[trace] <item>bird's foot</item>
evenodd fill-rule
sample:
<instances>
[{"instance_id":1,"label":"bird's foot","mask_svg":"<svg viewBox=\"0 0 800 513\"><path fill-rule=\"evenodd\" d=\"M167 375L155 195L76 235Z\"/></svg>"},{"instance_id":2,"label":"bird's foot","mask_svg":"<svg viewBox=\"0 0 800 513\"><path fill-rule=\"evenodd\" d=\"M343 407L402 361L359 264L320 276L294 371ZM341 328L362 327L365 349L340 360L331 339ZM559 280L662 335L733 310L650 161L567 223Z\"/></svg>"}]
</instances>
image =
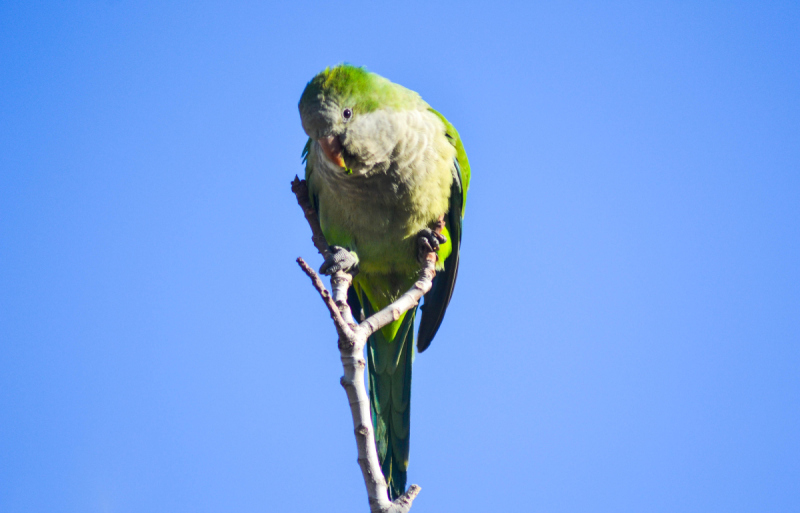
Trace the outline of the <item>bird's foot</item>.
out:
<instances>
[{"instance_id":1,"label":"bird's foot","mask_svg":"<svg viewBox=\"0 0 800 513\"><path fill-rule=\"evenodd\" d=\"M425 228L418 233L418 259L423 263L426 259L428 254L435 253L439 250L441 244L446 242L447 238L436 228Z\"/></svg>"},{"instance_id":2,"label":"bird's foot","mask_svg":"<svg viewBox=\"0 0 800 513\"><path fill-rule=\"evenodd\" d=\"M359 260L356 254L340 246L330 246L330 253L329 257L325 259L319 270L319 274L331 275L339 271L343 271L355 275L357 271Z\"/></svg>"}]
</instances>

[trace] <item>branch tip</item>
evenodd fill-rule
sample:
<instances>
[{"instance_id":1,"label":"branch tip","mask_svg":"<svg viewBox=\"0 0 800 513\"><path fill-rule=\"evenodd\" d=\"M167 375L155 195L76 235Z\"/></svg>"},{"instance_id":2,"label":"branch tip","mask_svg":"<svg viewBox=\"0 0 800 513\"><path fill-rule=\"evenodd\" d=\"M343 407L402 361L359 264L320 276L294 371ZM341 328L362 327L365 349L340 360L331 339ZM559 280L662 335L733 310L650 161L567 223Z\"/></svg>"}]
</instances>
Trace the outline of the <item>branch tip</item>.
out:
<instances>
[{"instance_id":1,"label":"branch tip","mask_svg":"<svg viewBox=\"0 0 800 513\"><path fill-rule=\"evenodd\" d=\"M406 504L410 507L411 503L417 496L421 492L421 487L413 483L409 488L401 497L396 500L396 502L402 502Z\"/></svg>"}]
</instances>

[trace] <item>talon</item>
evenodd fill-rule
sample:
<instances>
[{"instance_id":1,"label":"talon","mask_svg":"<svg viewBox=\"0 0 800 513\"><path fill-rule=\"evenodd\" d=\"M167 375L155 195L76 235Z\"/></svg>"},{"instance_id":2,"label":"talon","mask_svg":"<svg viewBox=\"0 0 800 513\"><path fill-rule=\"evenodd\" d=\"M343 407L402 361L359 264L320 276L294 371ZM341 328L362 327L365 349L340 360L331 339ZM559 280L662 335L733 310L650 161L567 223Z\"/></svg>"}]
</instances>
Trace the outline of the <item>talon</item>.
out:
<instances>
[{"instance_id":1,"label":"talon","mask_svg":"<svg viewBox=\"0 0 800 513\"><path fill-rule=\"evenodd\" d=\"M331 275L337 272L342 271L352 274L356 274L359 261L356 254L342 247L336 246L330 246L331 255L324 261L319 270L319 274Z\"/></svg>"},{"instance_id":2,"label":"talon","mask_svg":"<svg viewBox=\"0 0 800 513\"><path fill-rule=\"evenodd\" d=\"M440 249L440 245L448 240L445 236L438 232L429 228L424 228L418 235L418 257L421 261L424 260L427 254L436 252Z\"/></svg>"},{"instance_id":3,"label":"talon","mask_svg":"<svg viewBox=\"0 0 800 513\"><path fill-rule=\"evenodd\" d=\"M429 240L425 238L420 238L420 242L421 248L424 252L430 252L435 251L435 250Z\"/></svg>"}]
</instances>

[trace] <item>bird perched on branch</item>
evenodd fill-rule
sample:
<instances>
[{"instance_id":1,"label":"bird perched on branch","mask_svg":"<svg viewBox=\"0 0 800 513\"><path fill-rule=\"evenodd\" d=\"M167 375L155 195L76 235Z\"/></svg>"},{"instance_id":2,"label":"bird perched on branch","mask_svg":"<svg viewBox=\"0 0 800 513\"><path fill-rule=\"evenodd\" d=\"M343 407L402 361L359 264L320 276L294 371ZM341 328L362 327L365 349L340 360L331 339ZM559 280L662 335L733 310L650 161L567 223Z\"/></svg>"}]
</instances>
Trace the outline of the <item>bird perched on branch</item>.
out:
<instances>
[{"instance_id":1,"label":"bird perched on branch","mask_svg":"<svg viewBox=\"0 0 800 513\"><path fill-rule=\"evenodd\" d=\"M298 104L303 128L309 138L303 152L310 199L319 216L322 230L332 250L319 271L324 274L345 271L355 275L348 301L355 315L368 316L391 304L415 283L420 267L420 257L430 250L437 252L437 273L430 291L426 294L417 337L417 348L420 353L429 346L441 323L452 294L458 270L463 216L470 176L469 163L457 130L438 112L429 106L418 94L362 68L344 64L320 72L307 85ZM371 410L379 458L393 500L404 493L409 452L410 394L416 307L370 337L367 348Z\"/></svg>"}]
</instances>

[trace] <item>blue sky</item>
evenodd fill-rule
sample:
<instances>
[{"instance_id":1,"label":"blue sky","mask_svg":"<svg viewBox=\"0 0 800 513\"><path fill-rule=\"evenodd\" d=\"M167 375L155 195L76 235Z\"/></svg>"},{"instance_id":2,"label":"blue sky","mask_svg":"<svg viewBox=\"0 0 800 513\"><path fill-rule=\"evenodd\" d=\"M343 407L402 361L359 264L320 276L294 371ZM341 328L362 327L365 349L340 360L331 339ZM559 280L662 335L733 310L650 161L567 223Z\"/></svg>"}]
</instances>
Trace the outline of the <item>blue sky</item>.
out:
<instances>
[{"instance_id":1,"label":"blue sky","mask_svg":"<svg viewBox=\"0 0 800 513\"><path fill-rule=\"evenodd\" d=\"M345 61L361 65L417 91L460 129L473 169L458 285L444 324L431 348L414 362L410 481L423 487L412 511L657 512L789 512L800 503L800 10L791 2L575 3L236 3L97 2L2 2L0 12L0 510L6 512L186 512L367 511L333 331L324 307L293 260L299 255L319 264L288 182L302 171L300 154L304 141L296 106L305 83L325 66Z\"/></svg>"}]
</instances>

